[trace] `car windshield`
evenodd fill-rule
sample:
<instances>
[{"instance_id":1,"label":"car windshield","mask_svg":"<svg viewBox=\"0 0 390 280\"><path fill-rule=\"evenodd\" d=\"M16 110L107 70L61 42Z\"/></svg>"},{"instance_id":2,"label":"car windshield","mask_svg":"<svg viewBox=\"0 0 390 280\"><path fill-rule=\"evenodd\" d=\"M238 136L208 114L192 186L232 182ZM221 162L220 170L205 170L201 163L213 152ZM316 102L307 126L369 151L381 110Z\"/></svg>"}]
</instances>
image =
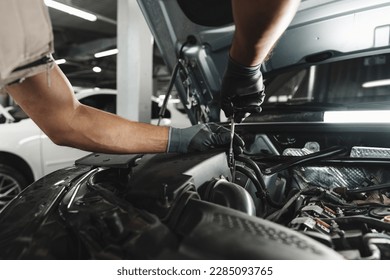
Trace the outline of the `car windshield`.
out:
<instances>
[{"instance_id":1,"label":"car windshield","mask_svg":"<svg viewBox=\"0 0 390 280\"><path fill-rule=\"evenodd\" d=\"M373 56L361 57L335 62L322 64L309 67L280 74L266 80L266 91L267 97L262 107L298 106L310 108L312 106L322 106L322 108L339 107L365 109L386 109L390 108L390 54L382 54Z\"/></svg>"}]
</instances>

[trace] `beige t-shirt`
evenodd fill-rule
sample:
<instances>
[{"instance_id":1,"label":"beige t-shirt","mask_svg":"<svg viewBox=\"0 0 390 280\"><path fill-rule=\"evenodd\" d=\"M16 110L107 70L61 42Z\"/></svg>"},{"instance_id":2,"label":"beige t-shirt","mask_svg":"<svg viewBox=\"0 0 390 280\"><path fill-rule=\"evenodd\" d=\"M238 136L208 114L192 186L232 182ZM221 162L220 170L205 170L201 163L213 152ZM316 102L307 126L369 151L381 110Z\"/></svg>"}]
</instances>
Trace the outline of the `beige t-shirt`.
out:
<instances>
[{"instance_id":1,"label":"beige t-shirt","mask_svg":"<svg viewBox=\"0 0 390 280\"><path fill-rule=\"evenodd\" d=\"M53 51L53 36L51 24L47 8L43 0L0 0L0 7L0 89L10 83L23 80L25 78L50 69L53 64L52 61L48 63L45 58L49 56ZM42 63L35 63L39 65L28 65L41 60L46 62Z\"/></svg>"}]
</instances>

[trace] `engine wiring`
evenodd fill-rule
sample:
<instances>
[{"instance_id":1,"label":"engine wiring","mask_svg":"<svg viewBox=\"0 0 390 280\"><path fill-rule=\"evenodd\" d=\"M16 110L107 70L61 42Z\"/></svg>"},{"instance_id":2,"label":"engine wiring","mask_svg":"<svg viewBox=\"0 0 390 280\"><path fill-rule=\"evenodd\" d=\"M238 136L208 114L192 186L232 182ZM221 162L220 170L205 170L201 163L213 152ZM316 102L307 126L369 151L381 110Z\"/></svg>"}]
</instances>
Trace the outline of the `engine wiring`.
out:
<instances>
[{"instance_id":1,"label":"engine wiring","mask_svg":"<svg viewBox=\"0 0 390 280\"><path fill-rule=\"evenodd\" d=\"M334 146L336 147L331 147L318 152L313 153L295 158L285 163L282 163L269 168L265 169L264 174L269 175L279 172L283 170L291 168L296 166L305 164L325 158L329 158L336 155L344 155L348 150L344 147Z\"/></svg>"},{"instance_id":2,"label":"engine wiring","mask_svg":"<svg viewBox=\"0 0 390 280\"><path fill-rule=\"evenodd\" d=\"M264 180L264 176L273 174L279 172L283 170L289 169L295 166L300 165L322 159L331 157L335 155L345 154L347 150L345 147L335 146L337 147L332 147L319 152L300 157L297 159L293 159L288 162L281 164L276 165L265 170L265 174L261 171L259 167L252 159L247 156L240 155L236 156L236 160L244 164L240 166L237 170L245 174L252 181L255 186L257 190L257 196L261 199L265 198L266 201L271 207L281 209L279 208L285 207L286 203L285 201L280 203L273 200L270 195ZM255 175L253 177L252 171Z\"/></svg>"},{"instance_id":3,"label":"engine wiring","mask_svg":"<svg viewBox=\"0 0 390 280\"><path fill-rule=\"evenodd\" d=\"M324 160L335 159L339 156L345 156L348 150L346 147L335 146L324 150L296 158L276 165L261 169L259 163L262 159L256 156L254 161L250 155L240 155L235 157L237 164L236 171L245 175L253 184L256 190L256 195L260 202L261 210L258 215L267 220L281 224L302 232L325 243L332 247L336 246L340 249L354 248L354 259L377 259L386 258L383 251L383 247L390 247L390 236L386 233L390 232L390 213L385 220L386 213L390 212L389 203L390 183L381 183L376 179L371 181L367 180L360 186L351 187L347 185L340 187L329 186L308 180L298 180L303 174L292 172L303 166L313 166ZM270 193L269 188L276 187L267 181L267 176L280 176L291 177L284 191L285 195L282 202L276 200ZM361 239L356 240L356 234L361 234Z\"/></svg>"},{"instance_id":4,"label":"engine wiring","mask_svg":"<svg viewBox=\"0 0 390 280\"><path fill-rule=\"evenodd\" d=\"M263 178L264 176L261 171L257 164L254 161L247 157L241 156L236 156L236 160L245 163L256 175L256 177L251 179L254 183L257 189L258 195L262 195L259 197L264 197L267 203L272 207L278 208L283 207L284 203L279 203L273 200L270 195L268 191L265 183ZM251 174L250 172L246 172L244 167L238 169L238 171L243 171L247 173L245 174Z\"/></svg>"}]
</instances>

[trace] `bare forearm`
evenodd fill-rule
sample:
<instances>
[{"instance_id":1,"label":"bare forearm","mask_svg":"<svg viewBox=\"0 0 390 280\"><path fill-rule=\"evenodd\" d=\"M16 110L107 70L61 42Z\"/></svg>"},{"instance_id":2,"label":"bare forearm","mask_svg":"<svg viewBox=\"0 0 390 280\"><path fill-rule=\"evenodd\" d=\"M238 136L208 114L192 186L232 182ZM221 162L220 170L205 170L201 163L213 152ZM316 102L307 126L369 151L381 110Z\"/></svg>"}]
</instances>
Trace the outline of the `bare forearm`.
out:
<instances>
[{"instance_id":1,"label":"bare forearm","mask_svg":"<svg viewBox=\"0 0 390 280\"><path fill-rule=\"evenodd\" d=\"M230 54L236 61L244 65L250 66L257 65L263 62L281 35L285 30L291 21L301 1L299 0L232 0L234 21L235 20L236 29Z\"/></svg>"},{"instance_id":2,"label":"bare forearm","mask_svg":"<svg viewBox=\"0 0 390 280\"><path fill-rule=\"evenodd\" d=\"M59 68L56 66L50 72L50 85L48 82L47 73L42 73L32 77L28 78L20 84L16 84L8 87L7 90L22 108L49 137L51 140L57 144L70 146L90 151L110 153L150 153L165 152L167 148L168 136L168 127L159 127L147 124L134 122L125 119L81 104L76 100L71 86L67 79Z\"/></svg>"},{"instance_id":3,"label":"bare forearm","mask_svg":"<svg viewBox=\"0 0 390 280\"><path fill-rule=\"evenodd\" d=\"M68 134L64 137L59 137L57 143L63 145L71 146L94 152L119 153L156 153L165 152L167 148L169 128L165 127L159 127L149 124L130 121L109 113L104 112L81 104L76 110L72 121L71 119L72 126Z\"/></svg>"}]
</instances>

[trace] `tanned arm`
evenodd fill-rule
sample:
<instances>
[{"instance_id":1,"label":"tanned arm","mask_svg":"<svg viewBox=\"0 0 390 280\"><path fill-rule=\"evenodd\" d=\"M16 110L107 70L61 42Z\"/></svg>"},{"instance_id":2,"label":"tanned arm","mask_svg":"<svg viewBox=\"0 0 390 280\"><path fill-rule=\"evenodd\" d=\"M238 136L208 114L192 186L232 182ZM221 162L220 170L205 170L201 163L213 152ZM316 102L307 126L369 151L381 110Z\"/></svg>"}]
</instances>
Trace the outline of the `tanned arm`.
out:
<instances>
[{"instance_id":1,"label":"tanned arm","mask_svg":"<svg viewBox=\"0 0 390 280\"><path fill-rule=\"evenodd\" d=\"M130 121L120 117L82 104L75 98L72 87L68 80L57 65L49 73L45 72L29 78L19 84L8 86L7 90L12 97L33 120L48 136L55 144L69 146L93 152L112 153L155 153L166 152L167 148L169 128L156 126L148 124Z\"/></svg>"},{"instance_id":2,"label":"tanned arm","mask_svg":"<svg viewBox=\"0 0 390 280\"><path fill-rule=\"evenodd\" d=\"M236 29L230 52L231 57L237 62L247 66L259 65L267 57L279 38L292 20L301 1L297 0L232 0L233 12L233 16L235 21Z\"/></svg>"}]
</instances>

